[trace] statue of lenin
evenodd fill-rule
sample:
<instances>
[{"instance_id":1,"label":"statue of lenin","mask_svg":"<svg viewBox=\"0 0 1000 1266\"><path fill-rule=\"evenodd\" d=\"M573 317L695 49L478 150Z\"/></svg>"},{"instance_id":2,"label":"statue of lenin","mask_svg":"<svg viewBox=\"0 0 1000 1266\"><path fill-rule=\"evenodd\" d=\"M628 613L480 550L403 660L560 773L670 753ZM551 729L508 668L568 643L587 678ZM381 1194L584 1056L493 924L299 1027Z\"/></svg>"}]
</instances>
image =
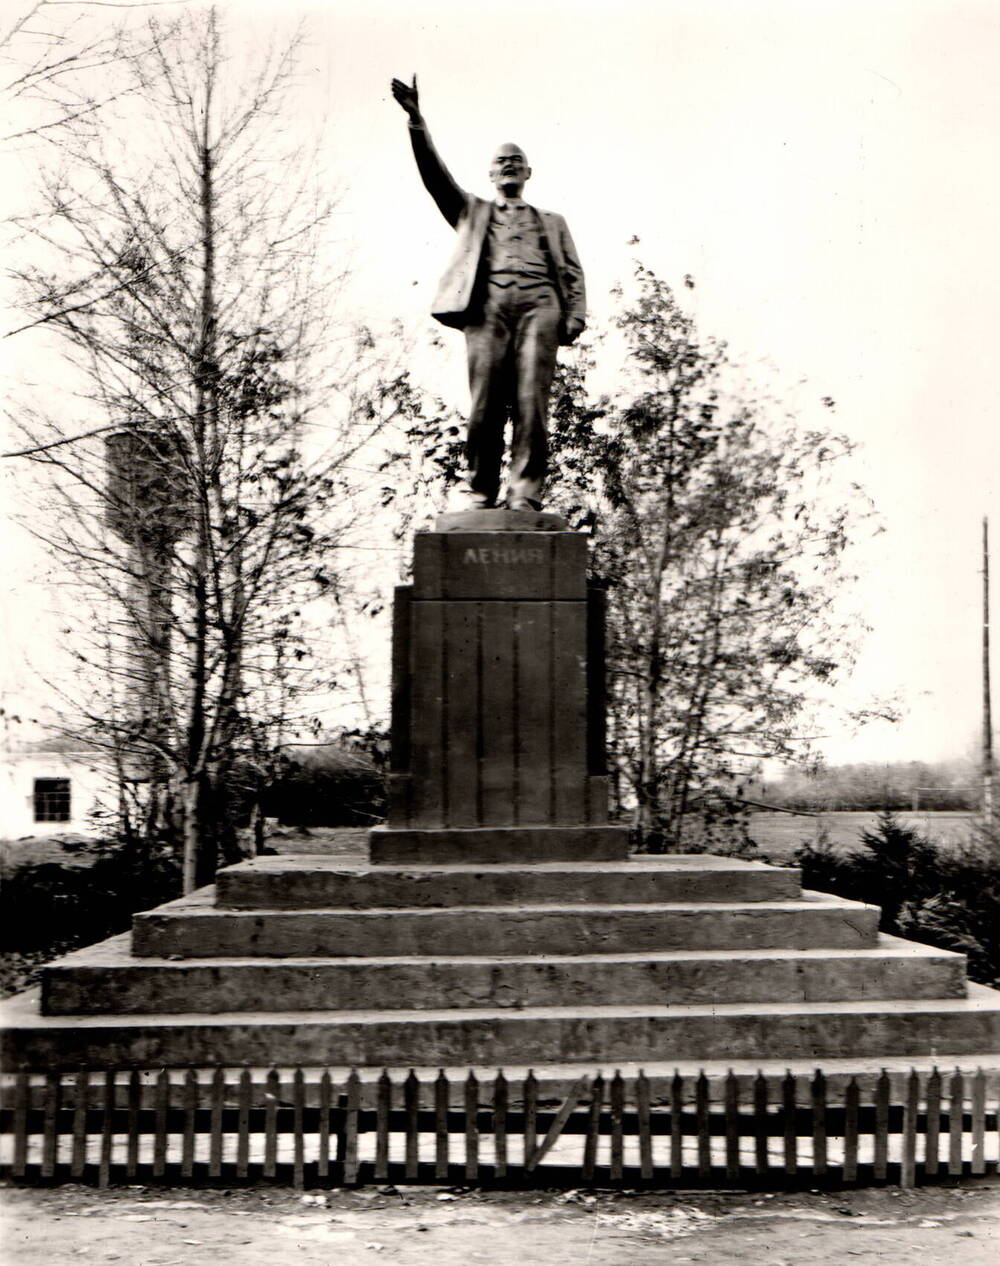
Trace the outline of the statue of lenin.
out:
<instances>
[{"instance_id":1,"label":"statue of lenin","mask_svg":"<svg viewBox=\"0 0 1000 1266\"><path fill-rule=\"evenodd\" d=\"M585 326L584 274L564 218L523 202L523 187L532 173L523 150L511 143L498 147L489 170L497 197L487 201L461 189L437 154L420 111L415 75L411 86L394 78L392 94L409 117L409 132L419 174L443 215L458 234L455 252L438 288L431 314L444 324L465 330L471 398L467 438L468 481L463 490L468 508L487 508L497 506L506 417L512 417L512 435L506 508L514 510L539 510L547 465L546 421L558 345L573 343Z\"/></svg>"}]
</instances>

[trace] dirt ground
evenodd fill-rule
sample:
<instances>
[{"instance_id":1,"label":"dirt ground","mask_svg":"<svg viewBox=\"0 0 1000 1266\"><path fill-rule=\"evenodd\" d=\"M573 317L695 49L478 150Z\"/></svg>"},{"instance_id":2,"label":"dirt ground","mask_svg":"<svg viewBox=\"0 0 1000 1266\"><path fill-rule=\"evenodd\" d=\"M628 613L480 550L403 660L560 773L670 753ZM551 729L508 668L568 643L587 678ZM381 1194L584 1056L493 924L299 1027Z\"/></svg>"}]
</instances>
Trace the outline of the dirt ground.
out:
<instances>
[{"instance_id":1,"label":"dirt ground","mask_svg":"<svg viewBox=\"0 0 1000 1266\"><path fill-rule=\"evenodd\" d=\"M985 1179L956 1188L763 1195L742 1193L510 1193L448 1192L433 1188L389 1188L305 1194L278 1188L231 1191L134 1188L106 1191L70 1186L44 1190L7 1187L2 1193L2 1266L61 1266L65 1263L126 1263L130 1266L274 1266L291 1260L298 1266L464 1266L472 1262L498 1266L710 1266L741 1262L751 1266L842 1266L847 1261L874 1266L903 1266L919 1254L921 1266L995 1266L1000 1259L1000 1179Z\"/></svg>"}]
</instances>

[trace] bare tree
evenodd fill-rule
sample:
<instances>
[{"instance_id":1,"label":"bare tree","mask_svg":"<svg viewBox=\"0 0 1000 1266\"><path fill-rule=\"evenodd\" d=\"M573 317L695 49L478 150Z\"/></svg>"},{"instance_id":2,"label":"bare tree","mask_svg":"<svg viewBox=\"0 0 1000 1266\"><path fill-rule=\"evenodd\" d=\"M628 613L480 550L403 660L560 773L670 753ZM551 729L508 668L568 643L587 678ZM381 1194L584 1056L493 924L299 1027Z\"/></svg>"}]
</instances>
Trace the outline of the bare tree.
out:
<instances>
[{"instance_id":1,"label":"bare tree","mask_svg":"<svg viewBox=\"0 0 1000 1266\"><path fill-rule=\"evenodd\" d=\"M77 722L108 743L126 776L150 789L148 827L182 835L185 890L212 877L218 856L232 856L237 783L253 792L269 774L277 748L302 721L295 701L326 678L309 631L309 603L341 582L340 555L358 525L351 459L405 402L405 380L381 381L364 343L333 319L341 272L330 264L332 199L317 187L313 155L299 145L289 111L299 43L275 44L250 68L240 67L215 9L163 23L154 17L129 52L131 126L68 129L43 195L51 217L40 219L32 233L52 262L19 270L30 316L57 331L78 375L80 415L71 422L42 400L24 414L20 454L48 472L51 501L42 532L81 585L81 615L73 634L83 684L96 685Z\"/></svg>"},{"instance_id":2,"label":"bare tree","mask_svg":"<svg viewBox=\"0 0 1000 1266\"><path fill-rule=\"evenodd\" d=\"M99 110L103 97L93 94L94 74L115 61L119 50L119 28L94 28L81 6L55 5L47 0L37 0L21 6L0 28L0 57L4 68L0 91L10 117L16 120L2 139L6 146L32 138L54 139L65 124L76 123ZM55 11L58 7L64 11L57 17Z\"/></svg>"}]
</instances>

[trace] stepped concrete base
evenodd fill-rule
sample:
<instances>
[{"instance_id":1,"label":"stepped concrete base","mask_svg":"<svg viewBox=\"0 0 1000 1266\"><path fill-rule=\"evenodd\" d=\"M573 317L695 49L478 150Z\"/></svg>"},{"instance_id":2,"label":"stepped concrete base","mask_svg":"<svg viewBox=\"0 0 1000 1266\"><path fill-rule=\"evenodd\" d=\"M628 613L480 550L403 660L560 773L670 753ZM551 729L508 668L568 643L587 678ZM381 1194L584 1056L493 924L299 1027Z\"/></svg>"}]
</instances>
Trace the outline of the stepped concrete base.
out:
<instances>
[{"instance_id":1,"label":"stepped concrete base","mask_svg":"<svg viewBox=\"0 0 1000 1266\"><path fill-rule=\"evenodd\" d=\"M875 950L796 950L688 951L536 957L462 956L427 958L264 959L246 958L175 961L131 956L128 936L122 935L67 956L49 968L43 980L42 1012L47 1015L96 1014L139 1015L185 1011L209 1014L224 1011L249 1011L274 998L291 1010L411 1009L417 1001L438 1007L483 1008L557 1007L570 998L582 1005L613 1006L626 999L629 1005L753 1002L757 1003L965 997L965 956L885 936Z\"/></svg>"},{"instance_id":2,"label":"stepped concrete base","mask_svg":"<svg viewBox=\"0 0 1000 1266\"><path fill-rule=\"evenodd\" d=\"M544 906L540 905L453 907L441 909L285 910L227 910L214 907L211 888L135 916L133 924L133 951L137 956L226 957L236 956L377 957L386 955L553 954L653 952L678 949L805 948L865 948L877 943L878 908L816 893L803 893L801 901L781 902Z\"/></svg>"},{"instance_id":3,"label":"stepped concrete base","mask_svg":"<svg viewBox=\"0 0 1000 1266\"><path fill-rule=\"evenodd\" d=\"M520 904L627 904L691 902L746 902L795 900L800 894L800 871L721 857L679 855L603 862L541 863L529 866L499 863L410 866L395 868L348 862L336 857L259 857L220 871L216 886L216 906L227 909L296 909L353 907L404 908Z\"/></svg>"},{"instance_id":4,"label":"stepped concrete base","mask_svg":"<svg viewBox=\"0 0 1000 1266\"><path fill-rule=\"evenodd\" d=\"M794 1060L823 1061L851 1053L854 1058L952 1058L1000 1051L1000 993L971 985L967 999L846 1002L544 1008L376 1012L281 1012L229 1013L224 1017L191 1014L144 1017L41 1017L35 1007L25 1015L26 994L4 1007L3 1063L6 1070L102 1067L352 1065L372 1067L398 1063L402 1051L413 1066L478 1065L499 1066L540 1062L600 1062L715 1059L722 1050L730 1061Z\"/></svg>"},{"instance_id":5,"label":"stepped concrete base","mask_svg":"<svg viewBox=\"0 0 1000 1266\"><path fill-rule=\"evenodd\" d=\"M962 956L877 935L877 909L822 894L800 892L797 871L702 856L535 864L372 865L331 858L262 858L221 873L218 894L209 889L135 917L133 933L70 955L43 970L45 1015L35 993L11 1000L0 1009L7 1069L245 1066L491 1068L722 1062L749 1070L763 1065L910 1062L1000 1061L1000 993L973 986L965 997Z\"/></svg>"},{"instance_id":6,"label":"stepped concrete base","mask_svg":"<svg viewBox=\"0 0 1000 1266\"><path fill-rule=\"evenodd\" d=\"M540 862L626 861L629 849L629 832L626 827L601 825L597 826L542 826L479 828L439 828L377 827L370 834L370 859L376 865L508 863L528 865Z\"/></svg>"}]
</instances>

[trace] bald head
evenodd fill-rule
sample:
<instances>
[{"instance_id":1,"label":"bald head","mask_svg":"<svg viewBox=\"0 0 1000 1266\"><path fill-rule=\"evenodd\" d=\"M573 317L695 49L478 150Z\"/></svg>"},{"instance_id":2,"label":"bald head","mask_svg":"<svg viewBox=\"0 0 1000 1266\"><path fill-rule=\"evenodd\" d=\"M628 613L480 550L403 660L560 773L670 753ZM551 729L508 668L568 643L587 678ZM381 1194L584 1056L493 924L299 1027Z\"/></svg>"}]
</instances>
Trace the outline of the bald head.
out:
<instances>
[{"instance_id":1,"label":"bald head","mask_svg":"<svg viewBox=\"0 0 1000 1266\"><path fill-rule=\"evenodd\" d=\"M515 196L519 197L527 180L531 174L524 151L516 144L507 142L499 146L491 159L490 178L497 190L506 196Z\"/></svg>"}]
</instances>

